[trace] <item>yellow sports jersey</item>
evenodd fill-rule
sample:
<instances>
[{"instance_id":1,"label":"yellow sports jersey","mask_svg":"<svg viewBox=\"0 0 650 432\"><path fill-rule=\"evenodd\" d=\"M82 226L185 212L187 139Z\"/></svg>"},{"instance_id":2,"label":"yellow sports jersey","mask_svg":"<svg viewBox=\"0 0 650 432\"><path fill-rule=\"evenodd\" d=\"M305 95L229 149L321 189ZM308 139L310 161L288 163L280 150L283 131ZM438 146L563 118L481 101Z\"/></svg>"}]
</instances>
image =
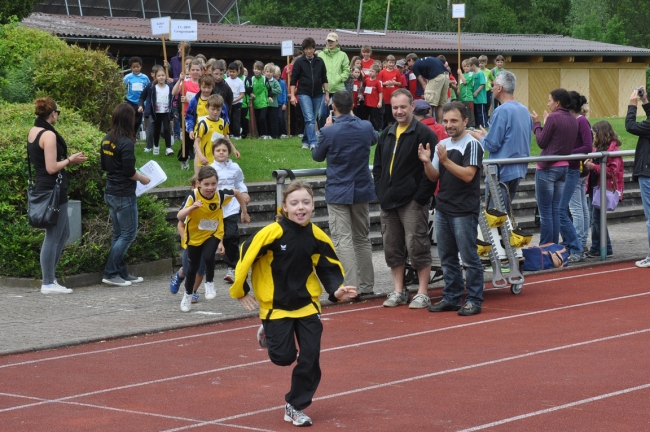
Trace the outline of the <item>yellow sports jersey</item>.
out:
<instances>
[{"instance_id":1,"label":"yellow sports jersey","mask_svg":"<svg viewBox=\"0 0 650 432\"><path fill-rule=\"evenodd\" d=\"M196 117L197 119L201 119L202 117L206 117L209 115L209 111L207 103L207 99L203 99L200 95L197 102L196 113Z\"/></svg>"},{"instance_id":2,"label":"yellow sports jersey","mask_svg":"<svg viewBox=\"0 0 650 432\"><path fill-rule=\"evenodd\" d=\"M212 198L208 199L201 194L199 189L194 189L187 197L183 208L187 208L193 205L195 201L202 201L202 206L192 211L185 219L185 243L182 247L191 246L201 246L209 237L215 237L222 240L224 233L222 207L228 204L234 198L234 191L231 189L225 189L217 190Z\"/></svg>"},{"instance_id":3,"label":"yellow sports jersey","mask_svg":"<svg viewBox=\"0 0 650 432\"><path fill-rule=\"evenodd\" d=\"M212 152L212 143L216 140L223 137L229 133L229 127L220 117L217 121L213 120L206 116L204 117L199 117L197 123L195 134L196 137L200 138L200 147L202 154L209 160L207 165L211 165L214 161L214 156ZM199 159L198 165L203 166Z\"/></svg>"},{"instance_id":4,"label":"yellow sports jersey","mask_svg":"<svg viewBox=\"0 0 650 432\"><path fill-rule=\"evenodd\" d=\"M248 271L252 268L251 280L255 297L260 304L260 319L299 318L321 313L319 298L323 286L330 295L328 300L337 302L334 292L344 283L344 268L338 259L330 238L318 227L312 223L302 226L286 218L282 218L279 222L272 223L259 231L244 242L240 248L240 259L236 267L235 280L229 291L232 298L240 298L250 291L247 280Z\"/></svg>"}]
</instances>

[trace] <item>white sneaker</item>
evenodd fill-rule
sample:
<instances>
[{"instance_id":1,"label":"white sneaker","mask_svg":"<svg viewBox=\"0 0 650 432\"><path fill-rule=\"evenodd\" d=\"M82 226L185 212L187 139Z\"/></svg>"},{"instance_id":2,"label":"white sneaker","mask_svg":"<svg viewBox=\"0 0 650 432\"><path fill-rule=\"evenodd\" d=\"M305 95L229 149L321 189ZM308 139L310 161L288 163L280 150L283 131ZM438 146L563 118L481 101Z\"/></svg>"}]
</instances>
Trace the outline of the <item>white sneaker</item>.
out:
<instances>
[{"instance_id":1,"label":"white sneaker","mask_svg":"<svg viewBox=\"0 0 650 432\"><path fill-rule=\"evenodd\" d=\"M159 146L155 146L153 149L153 155L159 155L160 151Z\"/></svg>"},{"instance_id":2,"label":"white sneaker","mask_svg":"<svg viewBox=\"0 0 650 432\"><path fill-rule=\"evenodd\" d=\"M310 149L309 145L307 143L303 143L302 145L302 149Z\"/></svg>"},{"instance_id":3,"label":"white sneaker","mask_svg":"<svg viewBox=\"0 0 650 432\"><path fill-rule=\"evenodd\" d=\"M191 310L192 300L192 294L190 294L184 293L184 295L182 299L180 307L182 312L188 312Z\"/></svg>"},{"instance_id":4,"label":"white sneaker","mask_svg":"<svg viewBox=\"0 0 650 432\"><path fill-rule=\"evenodd\" d=\"M233 138L231 139L237 140L241 140L241 137L239 136L234 136L230 138Z\"/></svg>"},{"instance_id":5,"label":"white sneaker","mask_svg":"<svg viewBox=\"0 0 650 432\"><path fill-rule=\"evenodd\" d=\"M284 134L283 134L279 137L284 139L285 138L289 138L288 135Z\"/></svg>"},{"instance_id":6,"label":"white sneaker","mask_svg":"<svg viewBox=\"0 0 650 432\"><path fill-rule=\"evenodd\" d=\"M166 156L169 156L174 154L174 150L171 148L166 148L166 151L165 152Z\"/></svg>"},{"instance_id":7,"label":"white sneaker","mask_svg":"<svg viewBox=\"0 0 650 432\"><path fill-rule=\"evenodd\" d=\"M418 309L427 308L431 303L430 298L425 294L417 293L413 298L409 306L410 309Z\"/></svg>"},{"instance_id":8,"label":"white sneaker","mask_svg":"<svg viewBox=\"0 0 650 432\"><path fill-rule=\"evenodd\" d=\"M72 291L74 290L58 285L55 281L55 283L44 285L41 286L41 293L44 294L66 294L74 292Z\"/></svg>"},{"instance_id":9,"label":"white sneaker","mask_svg":"<svg viewBox=\"0 0 650 432\"><path fill-rule=\"evenodd\" d=\"M185 161L181 163L181 169L186 170L190 169L189 168L189 162L187 161Z\"/></svg>"},{"instance_id":10,"label":"white sneaker","mask_svg":"<svg viewBox=\"0 0 650 432\"><path fill-rule=\"evenodd\" d=\"M650 266L650 255L647 256L647 257L640 261L635 262L635 264L637 267L644 268L649 268Z\"/></svg>"},{"instance_id":11,"label":"white sneaker","mask_svg":"<svg viewBox=\"0 0 650 432\"><path fill-rule=\"evenodd\" d=\"M293 406L288 403L285 406L285 410L284 419L286 422L290 422L294 425L299 427L308 426L312 425L312 421L310 417L309 417L300 410L295 409Z\"/></svg>"},{"instance_id":12,"label":"white sneaker","mask_svg":"<svg viewBox=\"0 0 650 432\"><path fill-rule=\"evenodd\" d=\"M152 149L146 148L144 150L145 153L148 153L152 151Z\"/></svg>"},{"instance_id":13,"label":"white sneaker","mask_svg":"<svg viewBox=\"0 0 650 432\"><path fill-rule=\"evenodd\" d=\"M205 298L208 300L214 299L216 296L216 292L214 288L214 282L205 282Z\"/></svg>"},{"instance_id":14,"label":"white sneaker","mask_svg":"<svg viewBox=\"0 0 650 432\"><path fill-rule=\"evenodd\" d=\"M231 267L228 267L227 270L226 276L224 277L224 281L231 283L234 283L234 277L235 269Z\"/></svg>"}]
</instances>

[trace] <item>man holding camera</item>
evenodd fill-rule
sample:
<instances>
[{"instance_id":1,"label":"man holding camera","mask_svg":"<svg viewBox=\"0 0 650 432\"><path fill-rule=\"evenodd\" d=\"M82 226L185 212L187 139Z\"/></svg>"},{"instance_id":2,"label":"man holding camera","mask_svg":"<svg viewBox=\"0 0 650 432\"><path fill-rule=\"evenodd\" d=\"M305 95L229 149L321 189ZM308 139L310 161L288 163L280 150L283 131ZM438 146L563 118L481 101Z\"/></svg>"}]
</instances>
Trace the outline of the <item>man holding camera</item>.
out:
<instances>
[{"instance_id":1,"label":"man holding camera","mask_svg":"<svg viewBox=\"0 0 650 432\"><path fill-rule=\"evenodd\" d=\"M373 294L374 276L371 245L368 238L370 222L369 213L369 202L376 199L373 182L368 165L371 147L377 143L379 137L369 121L359 119L351 114L353 103L351 93L346 90L339 90L332 95L332 113L321 130L321 134L317 145L312 151L312 156L315 161L321 162L327 159L326 180L325 190L331 237L345 272L345 285L358 287L358 298Z\"/></svg>"},{"instance_id":2,"label":"man holding camera","mask_svg":"<svg viewBox=\"0 0 650 432\"><path fill-rule=\"evenodd\" d=\"M631 134L639 137L635 152L633 172L633 179L637 179L640 185L642 202L646 219L649 247L650 245L650 106L647 93L643 86L634 90L631 94L625 123L626 131ZM637 112L637 105L640 98L647 118L641 122L636 122ZM650 252L643 260L635 262L637 267L650 268Z\"/></svg>"}]
</instances>

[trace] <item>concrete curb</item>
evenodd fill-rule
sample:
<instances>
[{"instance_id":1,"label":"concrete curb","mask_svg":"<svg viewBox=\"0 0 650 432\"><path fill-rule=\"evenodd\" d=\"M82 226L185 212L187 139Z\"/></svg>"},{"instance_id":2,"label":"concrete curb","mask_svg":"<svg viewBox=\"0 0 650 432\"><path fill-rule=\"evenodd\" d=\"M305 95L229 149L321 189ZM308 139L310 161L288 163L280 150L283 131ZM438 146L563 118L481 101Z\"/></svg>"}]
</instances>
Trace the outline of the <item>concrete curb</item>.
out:
<instances>
[{"instance_id":1,"label":"concrete curb","mask_svg":"<svg viewBox=\"0 0 650 432\"><path fill-rule=\"evenodd\" d=\"M167 274L171 274L173 263L172 258L168 258L151 262L131 265L129 265L129 270L132 274L143 277L149 277ZM88 273L66 276L61 278L61 283L70 288L74 288L100 284L102 281L103 272ZM0 276L0 288L34 288L39 289L41 285L41 280L30 278L20 278Z\"/></svg>"}]
</instances>

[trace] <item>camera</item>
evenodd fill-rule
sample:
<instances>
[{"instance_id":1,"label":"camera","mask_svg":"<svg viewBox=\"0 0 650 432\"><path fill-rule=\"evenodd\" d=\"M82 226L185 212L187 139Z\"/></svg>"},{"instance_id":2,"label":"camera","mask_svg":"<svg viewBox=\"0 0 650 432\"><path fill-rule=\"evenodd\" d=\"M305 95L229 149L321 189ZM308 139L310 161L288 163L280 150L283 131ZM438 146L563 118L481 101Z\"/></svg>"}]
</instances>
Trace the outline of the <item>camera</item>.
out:
<instances>
[{"instance_id":1,"label":"camera","mask_svg":"<svg viewBox=\"0 0 650 432\"><path fill-rule=\"evenodd\" d=\"M643 98L644 94L644 89L642 88L637 88L636 91L637 89L637 93L639 97L639 98Z\"/></svg>"}]
</instances>

